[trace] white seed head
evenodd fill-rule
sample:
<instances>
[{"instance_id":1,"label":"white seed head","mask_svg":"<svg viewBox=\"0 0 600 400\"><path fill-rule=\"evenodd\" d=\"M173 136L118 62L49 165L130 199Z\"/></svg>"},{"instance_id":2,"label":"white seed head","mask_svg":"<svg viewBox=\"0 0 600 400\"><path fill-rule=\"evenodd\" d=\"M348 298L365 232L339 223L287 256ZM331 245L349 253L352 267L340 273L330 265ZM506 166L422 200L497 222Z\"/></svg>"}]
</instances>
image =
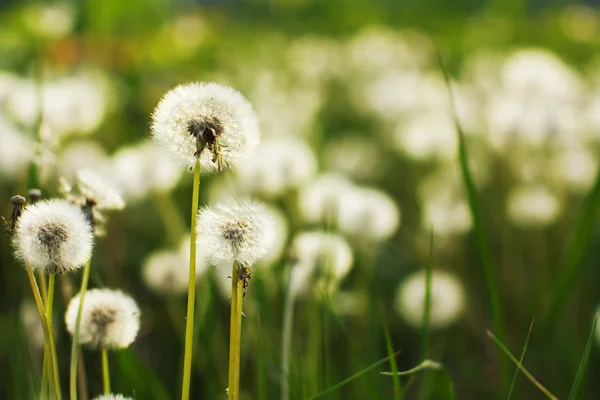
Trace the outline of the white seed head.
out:
<instances>
[{"instance_id":1,"label":"white seed head","mask_svg":"<svg viewBox=\"0 0 600 400\"><path fill-rule=\"evenodd\" d=\"M236 90L213 83L191 83L178 86L170 91L161 99L152 116L152 135L157 142L181 157L188 165L194 165L197 158L198 142L204 142L211 146L219 146L219 150L205 148L200 156L202 172L209 173L218 171L218 158L220 158L223 169L236 168L249 157L260 140L260 135L258 119L250 103Z\"/></svg>"},{"instance_id":2,"label":"white seed head","mask_svg":"<svg viewBox=\"0 0 600 400\"><path fill-rule=\"evenodd\" d=\"M461 317L465 308L465 294L461 283L453 274L433 269L431 277L429 326L433 329L441 329L453 323ZM396 310L408 324L418 329L422 326L424 317L426 286L426 276L424 271L419 271L412 274L399 285L396 294L395 302Z\"/></svg>"},{"instance_id":3,"label":"white seed head","mask_svg":"<svg viewBox=\"0 0 600 400\"><path fill-rule=\"evenodd\" d=\"M309 181L315 174L317 165L314 153L306 143L300 139L291 137L273 138L262 142L256 149L255 153L238 172L241 184L247 191L267 197L278 197L290 190L296 189Z\"/></svg>"},{"instance_id":4,"label":"white seed head","mask_svg":"<svg viewBox=\"0 0 600 400\"><path fill-rule=\"evenodd\" d=\"M25 171L27 166L35 153L34 144L24 133L19 131L14 127L0 114L0 143L3 143L0 147L0 175L12 179L17 179L21 173Z\"/></svg>"},{"instance_id":5,"label":"white seed head","mask_svg":"<svg viewBox=\"0 0 600 400\"><path fill-rule=\"evenodd\" d=\"M347 190L354 186L348 179L341 175L333 173L327 173L321 175L301 189L299 193L299 200L298 204L300 213L305 221L309 223L325 222L326 223L332 222L331 220L336 217L339 210L341 200Z\"/></svg>"},{"instance_id":6,"label":"white seed head","mask_svg":"<svg viewBox=\"0 0 600 400\"><path fill-rule=\"evenodd\" d=\"M286 244L289 232L288 221L283 213L277 208L269 206L265 206L272 219L274 228L273 242L264 257L260 261L259 265L271 265L280 260Z\"/></svg>"},{"instance_id":7,"label":"white seed head","mask_svg":"<svg viewBox=\"0 0 600 400\"><path fill-rule=\"evenodd\" d=\"M122 396L124 395L118 394L104 394L94 398L93 400L134 400L133 398Z\"/></svg>"},{"instance_id":8,"label":"white seed head","mask_svg":"<svg viewBox=\"0 0 600 400\"><path fill-rule=\"evenodd\" d=\"M385 240L395 233L400 223L400 211L398 207L390 196L381 190L373 188L355 188L346 191L340 202L338 217L338 226L341 232L360 238L378 241Z\"/></svg>"},{"instance_id":9,"label":"white seed head","mask_svg":"<svg viewBox=\"0 0 600 400\"><path fill-rule=\"evenodd\" d=\"M187 292L189 279L189 261L187 257L183 257L183 253L166 250L153 253L144 263L143 270L143 278L145 283L153 290L158 293L168 295L179 295Z\"/></svg>"},{"instance_id":10,"label":"white seed head","mask_svg":"<svg viewBox=\"0 0 600 400\"><path fill-rule=\"evenodd\" d=\"M292 270L290 281L290 292L294 294L305 293L316 281L318 289L331 293L336 289L338 284L349 272L353 263L353 254L351 248L341 236L334 234L315 231L317 232L306 232L299 235L293 240L291 253L296 262Z\"/></svg>"},{"instance_id":11,"label":"white seed head","mask_svg":"<svg viewBox=\"0 0 600 400\"><path fill-rule=\"evenodd\" d=\"M236 261L243 264L251 265L266 255L274 240L274 224L272 216L262 204L246 199L237 200L232 199L206 207L198 212L197 231L197 244L207 256L210 263L218 266L221 262Z\"/></svg>"},{"instance_id":12,"label":"white seed head","mask_svg":"<svg viewBox=\"0 0 600 400\"><path fill-rule=\"evenodd\" d=\"M70 143L63 148L57 158L56 175L71 181L75 181L77 172L86 168L96 171L100 171L102 176L108 169L108 157L103 147L93 140L81 140Z\"/></svg>"},{"instance_id":13,"label":"white seed head","mask_svg":"<svg viewBox=\"0 0 600 400\"><path fill-rule=\"evenodd\" d=\"M140 325L140 311L135 301L129 296L118 290L102 289L93 289L86 292L83 305L80 328L80 343L95 348L105 348L112 349L128 347L136 338ZM72 335L74 331L80 300L79 294L70 301L65 317L67 329Z\"/></svg>"},{"instance_id":14,"label":"white seed head","mask_svg":"<svg viewBox=\"0 0 600 400\"><path fill-rule=\"evenodd\" d=\"M507 201L507 215L514 224L525 228L544 227L549 225L556 221L562 211L562 203L558 197L546 187L539 185L525 185L514 189L510 192Z\"/></svg>"},{"instance_id":15,"label":"white seed head","mask_svg":"<svg viewBox=\"0 0 600 400\"><path fill-rule=\"evenodd\" d=\"M114 186L109 183L102 177L89 169L84 169L77 172L77 185L80 192L85 198L93 200L95 204L94 207L100 210L122 210L125 206L125 202Z\"/></svg>"},{"instance_id":16,"label":"white seed head","mask_svg":"<svg viewBox=\"0 0 600 400\"><path fill-rule=\"evenodd\" d=\"M26 206L17 223L16 232L14 243L18 257L23 260L28 267L48 273L60 273L74 271L83 265L91 256L93 242L92 229L80 208L64 200L47 200Z\"/></svg>"}]
</instances>

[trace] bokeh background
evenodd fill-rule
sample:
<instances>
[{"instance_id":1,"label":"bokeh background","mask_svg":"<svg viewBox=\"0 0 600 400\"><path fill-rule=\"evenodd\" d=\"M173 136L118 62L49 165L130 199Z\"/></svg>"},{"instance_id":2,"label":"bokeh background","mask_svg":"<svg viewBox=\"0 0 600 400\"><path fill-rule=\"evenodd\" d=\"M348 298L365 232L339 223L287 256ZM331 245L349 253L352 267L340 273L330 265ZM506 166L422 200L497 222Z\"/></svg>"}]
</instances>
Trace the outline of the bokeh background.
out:
<instances>
[{"instance_id":1,"label":"bokeh background","mask_svg":"<svg viewBox=\"0 0 600 400\"><path fill-rule=\"evenodd\" d=\"M596 216L600 201L598 180L600 130L600 14L594 2L501 0L353 1L280 0L260 1L95 0L64 2L0 1L0 213L10 216L10 197L37 185L47 197L60 196L59 176L72 180L79 169L90 168L119 188L128 207L109 215L105 236L96 241L90 287L120 288L135 297L142 310L142 330L131 348L111 354L113 390L140 399L173 399L179 397L186 295L164 295L151 288L143 278L146 260L157 251L177 248L189 228L192 174L149 146L149 117L162 95L177 84L193 81L214 81L237 88L252 102L261 120L263 142L299 140L310 148L315 162L294 189L275 194L255 190L261 178L232 172L202 178L201 204L235 194L251 194L280 210L287 223L280 254L253 274L245 305L241 388L245 399L274 399L280 396L282 326L293 237L306 230L325 229L338 233L352 246L354 262L348 275L327 295L317 291L296 301L291 364L292 398L305 399L387 356L386 331L400 370L409 370L427 357L444 364L444 371L428 371L401 378L405 398L449 399L448 378L458 399L507 398L501 367L514 368L485 334L495 320L483 266L489 260L505 327L504 344L519 358L531 323L535 319L524 364L556 397L568 397L599 303L599 233ZM30 311L31 294L23 270L13 256L8 235L0 239L0 392L2 399L34 399L41 374L40 329ZM363 187L376 188L389 195L402 218L398 227L383 239L338 232L335 223L310 222L301 210L299 194L325 174L336 173ZM207 268L199 280L192 394L197 399L223 399L227 382L228 297L220 290L216 271ZM404 315L398 292L406 278L428 267L451 274L458 283L463 306L442 324L425 330ZM335 399L394 399L392 378L378 373L392 368L386 362L324 398ZM452 117L463 127L481 230L476 230L458 155L458 136ZM593 334L589 360L579 398L594 399L600 392L598 342ZM55 313L63 389L67 386L70 339L61 322L66 303L59 297ZM89 399L101 392L99 355L84 351ZM517 377L513 399L543 398L541 393L522 376ZM455 107L453 112L437 53L448 71ZM80 285L78 274L61 278L63 288ZM456 301L457 293L441 291L436 302ZM418 310L424 296L416 294L414 303Z\"/></svg>"}]
</instances>

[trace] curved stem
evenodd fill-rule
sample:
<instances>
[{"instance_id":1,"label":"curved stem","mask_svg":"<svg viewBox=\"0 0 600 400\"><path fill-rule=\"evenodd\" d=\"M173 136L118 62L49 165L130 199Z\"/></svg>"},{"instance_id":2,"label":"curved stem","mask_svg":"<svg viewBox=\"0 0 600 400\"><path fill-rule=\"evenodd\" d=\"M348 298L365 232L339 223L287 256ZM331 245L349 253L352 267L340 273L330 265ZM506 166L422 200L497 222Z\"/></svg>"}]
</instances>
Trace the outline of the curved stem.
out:
<instances>
[{"instance_id":1,"label":"curved stem","mask_svg":"<svg viewBox=\"0 0 600 400\"><path fill-rule=\"evenodd\" d=\"M26 267L26 271L32 290L34 298L42 324L42 328L44 333L45 341L45 349L51 350L48 327L43 303L38 285L32 270L27 264ZM49 385L51 389L55 387L54 380L54 375L50 375L51 373L51 367L48 363Z\"/></svg>"},{"instance_id":2,"label":"curved stem","mask_svg":"<svg viewBox=\"0 0 600 400\"><path fill-rule=\"evenodd\" d=\"M294 309L295 295L289 290L285 301L284 310L284 317L282 335L282 359L280 384L282 393L282 400L289 400L290 396L290 388L289 384L290 378L290 358Z\"/></svg>"},{"instance_id":3,"label":"curved stem","mask_svg":"<svg viewBox=\"0 0 600 400\"><path fill-rule=\"evenodd\" d=\"M77 316L73 334L71 351L70 370L70 400L77 400L77 369L78 355L79 333L84 300L87 289L89 279L91 260L89 260L86 264L84 268L81 284L79 303Z\"/></svg>"},{"instance_id":4,"label":"curved stem","mask_svg":"<svg viewBox=\"0 0 600 400\"><path fill-rule=\"evenodd\" d=\"M103 393L105 394L109 394L111 390L109 369L108 352L106 348L102 348L101 352L102 360L102 365L103 387Z\"/></svg>"},{"instance_id":5,"label":"curved stem","mask_svg":"<svg viewBox=\"0 0 600 400\"><path fill-rule=\"evenodd\" d=\"M48 288L46 307L46 317L49 335L50 351L52 366L52 368L48 371L52 371L56 394L56 398L59 399L61 398L60 382L59 379L58 366L56 350L54 340L54 335L52 323L52 315L54 294L55 282L55 273L49 275Z\"/></svg>"},{"instance_id":6,"label":"curved stem","mask_svg":"<svg viewBox=\"0 0 600 400\"><path fill-rule=\"evenodd\" d=\"M230 335L229 371L228 388L228 400L239 400L239 387L240 365L240 349L242 314L243 290L242 281L239 276L239 265L234 261L232 269L232 293L231 302Z\"/></svg>"},{"instance_id":7,"label":"curved stem","mask_svg":"<svg viewBox=\"0 0 600 400\"><path fill-rule=\"evenodd\" d=\"M196 238L197 234L196 230L197 216L199 204L200 172L200 163L198 159L195 164L194 173L193 189L191 213L190 257L187 310L184 358L182 392L182 400L188 400L190 396L190 391L191 371L193 348L194 319L196 275Z\"/></svg>"}]
</instances>

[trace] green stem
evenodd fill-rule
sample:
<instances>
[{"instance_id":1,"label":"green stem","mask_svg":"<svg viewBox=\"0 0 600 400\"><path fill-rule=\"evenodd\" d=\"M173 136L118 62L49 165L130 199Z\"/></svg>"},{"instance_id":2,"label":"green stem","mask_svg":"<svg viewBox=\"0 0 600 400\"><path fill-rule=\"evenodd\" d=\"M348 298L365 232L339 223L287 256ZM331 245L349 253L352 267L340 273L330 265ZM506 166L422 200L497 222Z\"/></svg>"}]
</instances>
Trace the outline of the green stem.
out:
<instances>
[{"instance_id":1,"label":"green stem","mask_svg":"<svg viewBox=\"0 0 600 400\"><path fill-rule=\"evenodd\" d=\"M70 370L70 400L77 400L77 376L78 350L80 326L84 300L87 289L89 279L91 260L85 264L81 284L78 311L75 325L73 335L71 351Z\"/></svg>"},{"instance_id":2,"label":"green stem","mask_svg":"<svg viewBox=\"0 0 600 400\"><path fill-rule=\"evenodd\" d=\"M46 317L49 335L50 348L50 352L52 367L50 370L53 374L53 377L56 394L56 398L59 399L61 398L60 382L59 379L58 366L56 350L54 340L52 321L52 317L53 303L55 284L55 273L49 275L48 285L48 289L46 307Z\"/></svg>"},{"instance_id":3,"label":"green stem","mask_svg":"<svg viewBox=\"0 0 600 400\"><path fill-rule=\"evenodd\" d=\"M234 261L232 269L232 286L231 309L230 343L229 362L228 400L239 400L240 350L242 315L243 292L242 281L239 276L239 265Z\"/></svg>"},{"instance_id":4,"label":"green stem","mask_svg":"<svg viewBox=\"0 0 600 400\"><path fill-rule=\"evenodd\" d=\"M102 348L101 352L102 362L103 389L103 393L108 395L111 391L108 356L108 352L106 348Z\"/></svg>"},{"instance_id":5,"label":"green stem","mask_svg":"<svg viewBox=\"0 0 600 400\"><path fill-rule=\"evenodd\" d=\"M190 387L193 347L194 320L196 273L196 238L197 234L196 230L197 216L199 204L200 172L200 163L198 159L195 164L194 173L193 190L191 214L190 258L187 310L184 358L182 392L182 400L189 400L190 394Z\"/></svg>"},{"instance_id":6,"label":"green stem","mask_svg":"<svg viewBox=\"0 0 600 400\"><path fill-rule=\"evenodd\" d=\"M280 384L282 393L282 400L290 400L290 358L294 309L295 295L289 290L285 301L284 310L284 317L282 333L282 360Z\"/></svg>"},{"instance_id":7,"label":"green stem","mask_svg":"<svg viewBox=\"0 0 600 400\"><path fill-rule=\"evenodd\" d=\"M44 333L45 343L45 348L51 353L52 348L44 307L42 299L38 285L32 270L27 264L26 266L26 271L30 284L36 305L42 324L42 328ZM48 364L48 374L49 386L54 393L56 390L54 379L54 375L51 374L51 366L52 365ZM60 392L58 392L57 398L60 399Z\"/></svg>"},{"instance_id":8,"label":"green stem","mask_svg":"<svg viewBox=\"0 0 600 400\"><path fill-rule=\"evenodd\" d=\"M43 400L47 399L48 391L48 373L49 353L47 348L46 347L44 348L43 365L42 378L41 387L41 391L40 398Z\"/></svg>"}]
</instances>

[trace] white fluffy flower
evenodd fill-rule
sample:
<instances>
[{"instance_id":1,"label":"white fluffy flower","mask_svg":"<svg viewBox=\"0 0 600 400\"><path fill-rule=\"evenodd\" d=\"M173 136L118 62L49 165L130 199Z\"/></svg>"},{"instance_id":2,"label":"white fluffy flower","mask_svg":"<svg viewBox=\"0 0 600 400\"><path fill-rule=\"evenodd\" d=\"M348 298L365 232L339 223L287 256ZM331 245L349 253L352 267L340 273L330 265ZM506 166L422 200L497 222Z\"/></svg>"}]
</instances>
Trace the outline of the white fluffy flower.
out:
<instances>
[{"instance_id":1,"label":"white fluffy flower","mask_svg":"<svg viewBox=\"0 0 600 400\"><path fill-rule=\"evenodd\" d=\"M94 201L94 206L100 210L120 210L125 207L125 203L120 195L112 185L104 180L104 178L89 169L84 169L77 172L77 184L80 192L86 199Z\"/></svg>"},{"instance_id":2,"label":"white fluffy flower","mask_svg":"<svg viewBox=\"0 0 600 400\"><path fill-rule=\"evenodd\" d=\"M443 271L433 270L431 278L431 289L429 322L431 328L436 329L443 328L453 323L463 314L465 306L465 294L461 283L455 276ZM421 328L424 316L426 288L426 278L425 271L419 271L414 273L401 283L397 289L395 305L397 310L407 323L416 328Z\"/></svg>"},{"instance_id":3,"label":"white fluffy flower","mask_svg":"<svg viewBox=\"0 0 600 400\"><path fill-rule=\"evenodd\" d=\"M133 398L126 397L120 394L104 394L94 398L93 400L133 400Z\"/></svg>"},{"instance_id":4,"label":"white fluffy flower","mask_svg":"<svg viewBox=\"0 0 600 400\"><path fill-rule=\"evenodd\" d=\"M515 224L525 228L536 227L543 227L552 224L559 216L562 210L562 205L560 199L553 193L543 186L539 185L527 185L513 189L509 194L507 201L507 214L511 221Z\"/></svg>"},{"instance_id":5,"label":"white fluffy flower","mask_svg":"<svg viewBox=\"0 0 600 400\"><path fill-rule=\"evenodd\" d=\"M78 171L87 168L95 171L99 171L102 176L108 169L108 157L103 147L93 140L82 140L73 142L62 148L60 153L57 157L56 174L59 177L63 177L70 181L74 180Z\"/></svg>"},{"instance_id":6,"label":"white fluffy flower","mask_svg":"<svg viewBox=\"0 0 600 400\"><path fill-rule=\"evenodd\" d=\"M374 188L354 188L345 192L341 199L338 216L338 227L344 233L362 238L374 240L385 240L395 233L400 223L400 210L389 195L382 191Z\"/></svg>"},{"instance_id":7,"label":"white fluffy flower","mask_svg":"<svg viewBox=\"0 0 600 400\"><path fill-rule=\"evenodd\" d=\"M189 279L189 260L180 252L164 250L153 253L144 263L143 270L143 278L146 284L153 290L158 293L165 294L182 294L187 292Z\"/></svg>"},{"instance_id":8,"label":"white fluffy flower","mask_svg":"<svg viewBox=\"0 0 600 400\"><path fill-rule=\"evenodd\" d=\"M118 290L102 289L91 289L85 295L81 318L79 342L95 348L107 348L111 349L128 347L136 338L140 325L140 311L135 301L129 296ZM80 293L70 301L66 312L65 319L68 331L73 335L80 301Z\"/></svg>"},{"instance_id":9,"label":"white fluffy flower","mask_svg":"<svg viewBox=\"0 0 600 400\"><path fill-rule=\"evenodd\" d=\"M14 243L18 257L22 259L28 267L48 273L58 273L74 271L81 266L90 258L92 249L92 231L90 225L80 208L64 200L50 200L48 201L40 201L32 205L26 206L17 224Z\"/></svg>"},{"instance_id":10,"label":"white fluffy flower","mask_svg":"<svg viewBox=\"0 0 600 400\"><path fill-rule=\"evenodd\" d=\"M348 179L341 175L333 173L327 173L321 175L311 182L303 187L299 193L299 207L300 213L305 221L310 223L323 222L333 222L330 220L337 215L342 197L353 185Z\"/></svg>"},{"instance_id":11,"label":"white fluffy flower","mask_svg":"<svg viewBox=\"0 0 600 400\"><path fill-rule=\"evenodd\" d=\"M250 265L267 254L274 241L274 223L272 217L263 205L246 199L236 200L231 200L208 206L199 211L197 225L197 244L207 256L210 263L217 266L222 262L229 262L234 261L244 264Z\"/></svg>"},{"instance_id":12,"label":"white fluffy flower","mask_svg":"<svg viewBox=\"0 0 600 400\"><path fill-rule=\"evenodd\" d=\"M238 172L242 186L250 192L269 197L278 197L290 190L296 189L310 180L316 172L316 160L313 152L308 145L298 138L284 137L263 141L256 149L255 153Z\"/></svg>"},{"instance_id":13,"label":"white fluffy flower","mask_svg":"<svg viewBox=\"0 0 600 400\"><path fill-rule=\"evenodd\" d=\"M353 256L351 248L341 236L333 234L315 231L317 232L306 232L299 235L292 242L292 253L296 263L292 269L290 280L290 291L293 295L305 292L311 287L313 283L317 281L317 289L331 294L335 289L340 281L347 275L353 265Z\"/></svg>"},{"instance_id":14,"label":"white fluffy flower","mask_svg":"<svg viewBox=\"0 0 600 400\"><path fill-rule=\"evenodd\" d=\"M28 138L24 133L19 131L15 128L0 114L0 144L0 172L1 175L13 179L18 179L20 174L24 172L29 163L33 158L35 154L35 149L33 141Z\"/></svg>"},{"instance_id":15,"label":"white fluffy flower","mask_svg":"<svg viewBox=\"0 0 600 400\"><path fill-rule=\"evenodd\" d=\"M152 116L152 135L156 141L178 155L189 165L194 165L200 150L202 172L216 172L220 165L222 169L236 168L252 153L260 138L258 119L250 103L236 90L213 83L193 83L178 86L170 91L162 98Z\"/></svg>"}]
</instances>

